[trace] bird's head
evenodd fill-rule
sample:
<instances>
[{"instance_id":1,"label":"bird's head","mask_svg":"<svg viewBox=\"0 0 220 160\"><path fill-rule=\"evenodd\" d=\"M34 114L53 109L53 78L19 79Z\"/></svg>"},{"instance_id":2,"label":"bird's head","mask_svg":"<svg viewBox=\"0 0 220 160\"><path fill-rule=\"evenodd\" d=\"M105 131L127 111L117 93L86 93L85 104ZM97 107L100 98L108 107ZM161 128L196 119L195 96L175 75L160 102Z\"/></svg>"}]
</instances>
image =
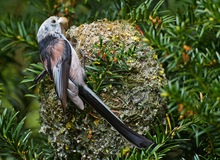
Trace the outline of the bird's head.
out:
<instances>
[{"instance_id":1,"label":"bird's head","mask_svg":"<svg viewBox=\"0 0 220 160\"><path fill-rule=\"evenodd\" d=\"M60 36L62 34L64 34L64 27L68 22L67 18L66 17L62 17L52 16L50 17L43 22L38 31L37 36L38 42L39 42L47 36L49 35Z\"/></svg>"}]
</instances>

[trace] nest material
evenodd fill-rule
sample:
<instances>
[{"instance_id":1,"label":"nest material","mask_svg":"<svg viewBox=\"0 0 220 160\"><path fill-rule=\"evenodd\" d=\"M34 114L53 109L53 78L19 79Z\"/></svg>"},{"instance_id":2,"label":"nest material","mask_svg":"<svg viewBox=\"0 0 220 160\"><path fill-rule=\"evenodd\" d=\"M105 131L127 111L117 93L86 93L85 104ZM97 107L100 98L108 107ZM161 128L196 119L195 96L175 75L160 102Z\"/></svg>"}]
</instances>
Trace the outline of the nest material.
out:
<instances>
[{"instance_id":1,"label":"nest material","mask_svg":"<svg viewBox=\"0 0 220 160\"><path fill-rule=\"evenodd\" d=\"M107 47L113 49L123 45L126 50L135 45L137 52L137 58L130 60L127 64L129 68L128 74L121 79L123 85L116 85L107 93L103 93L99 96L126 124L139 133L142 134L149 130L149 125L153 124L158 119L163 121L165 113L165 102L161 97L159 91L160 89L166 82L164 71L151 47L146 45L145 39L141 35L136 29L136 28L126 21L116 21L112 22L106 20L85 24L78 27L71 27L67 33L70 38L76 42L75 51L83 50L87 58L87 65L95 61L95 57L93 54L95 51L94 44L100 44L100 35L104 44L108 45L112 45ZM41 127L41 132L48 136L49 141L54 149L56 159L104 159L109 156L113 156L119 153L123 148L132 148L133 146L122 137L100 116L90 106L86 105L85 111L81 111L75 107L73 103L69 101L66 114L62 113L62 108L55 91L53 83L47 78L42 85L40 92L41 109L40 113L42 126Z\"/></svg>"}]
</instances>

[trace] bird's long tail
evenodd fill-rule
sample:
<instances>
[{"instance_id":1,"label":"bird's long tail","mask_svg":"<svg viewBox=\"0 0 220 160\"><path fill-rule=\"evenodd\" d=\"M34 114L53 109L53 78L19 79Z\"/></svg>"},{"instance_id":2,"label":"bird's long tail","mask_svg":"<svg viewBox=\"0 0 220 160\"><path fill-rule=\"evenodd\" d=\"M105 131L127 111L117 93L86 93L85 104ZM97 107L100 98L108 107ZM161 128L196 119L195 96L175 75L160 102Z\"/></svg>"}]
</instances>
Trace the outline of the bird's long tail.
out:
<instances>
[{"instance_id":1,"label":"bird's long tail","mask_svg":"<svg viewBox=\"0 0 220 160\"><path fill-rule=\"evenodd\" d=\"M79 86L79 94L81 98L82 98L89 104L102 116L120 133L123 137L133 144L139 148L147 148L154 143L152 142L143 136L138 134L127 126L110 110L102 101L88 86L84 85L83 86Z\"/></svg>"}]
</instances>

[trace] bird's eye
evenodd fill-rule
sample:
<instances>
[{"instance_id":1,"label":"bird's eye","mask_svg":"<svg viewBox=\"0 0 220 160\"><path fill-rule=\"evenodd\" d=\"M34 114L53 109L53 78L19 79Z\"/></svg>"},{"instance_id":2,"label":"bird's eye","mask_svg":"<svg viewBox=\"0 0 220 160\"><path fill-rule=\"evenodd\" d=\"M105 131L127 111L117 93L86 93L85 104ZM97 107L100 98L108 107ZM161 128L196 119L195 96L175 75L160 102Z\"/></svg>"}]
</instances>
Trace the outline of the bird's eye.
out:
<instances>
[{"instance_id":1,"label":"bird's eye","mask_svg":"<svg viewBox=\"0 0 220 160\"><path fill-rule=\"evenodd\" d=\"M52 19L51 23L52 21L52 23L56 23L56 20Z\"/></svg>"}]
</instances>

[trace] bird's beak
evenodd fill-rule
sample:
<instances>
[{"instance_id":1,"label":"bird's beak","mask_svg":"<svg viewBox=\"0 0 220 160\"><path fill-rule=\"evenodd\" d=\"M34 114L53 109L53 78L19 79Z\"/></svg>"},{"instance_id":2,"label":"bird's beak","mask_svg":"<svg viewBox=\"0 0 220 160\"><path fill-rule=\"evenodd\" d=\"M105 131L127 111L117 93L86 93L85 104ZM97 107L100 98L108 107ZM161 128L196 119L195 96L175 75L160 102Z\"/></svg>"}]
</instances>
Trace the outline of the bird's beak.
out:
<instances>
[{"instance_id":1,"label":"bird's beak","mask_svg":"<svg viewBox=\"0 0 220 160\"><path fill-rule=\"evenodd\" d=\"M65 29L67 29L68 25L68 19L65 17L61 17L58 19L58 23L60 23L63 35L64 34L65 36Z\"/></svg>"}]
</instances>

